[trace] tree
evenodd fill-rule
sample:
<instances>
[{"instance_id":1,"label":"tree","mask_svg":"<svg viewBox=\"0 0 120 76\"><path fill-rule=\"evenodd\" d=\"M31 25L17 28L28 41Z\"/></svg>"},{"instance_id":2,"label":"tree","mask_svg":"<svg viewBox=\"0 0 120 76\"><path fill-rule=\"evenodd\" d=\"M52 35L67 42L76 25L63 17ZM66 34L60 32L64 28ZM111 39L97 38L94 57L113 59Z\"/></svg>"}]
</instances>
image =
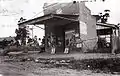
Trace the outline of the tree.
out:
<instances>
[{"instance_id":1,"label":"tree","mask_svg":"<svg viewBox=\"0 0 120 76\"><path fill-rule=\"evenodd\" d=\"M21 44L25 45L26 43L26 38L28 37L29 33L29 31L25 28L27 27L22 27L24 28L20 28L16 29L15 34L16 32L17 36L15 38L16 41L21 40Z\"/></svg>"},{"instance_id":2,"label":"tree","mask_svg":"<svg viewBox=\"0 0 120 76\"><path fill-rule=\"evenodd\" d=\"M18 22L18 23L23 22L26 20L26 18L25 20L22 16L19 21Z\"/></svg>"},{"instance_id":3,"label":"tree","mask_svg":"<svg viewBox=\"0 0 120 76\"><path fill-rule=\"evenodd\" d=\"M105 13L104 14L102 13L99 14L99 18L101 21L101 23L106 23L108 21L108 17L110 17L109 12L111 11L109 10L104 10Z\"/></svg>"},{"instance_id":4,"label":"tree","mask_svg":"<svg viewBox=\"0 0 120 76\"><path fill-rule=\"evenodd\" d=\"M20 25L19 28L15 30L16 35L17 34L15 38L16 41L21 40L21 44L24 45L26 45L26 38L28 37L29 33L29 32L26 28L26 26L21 27ZM26 18L25 20L22 16L18 22L22 22L26 20Z\"/></svg>"}]
</instances>

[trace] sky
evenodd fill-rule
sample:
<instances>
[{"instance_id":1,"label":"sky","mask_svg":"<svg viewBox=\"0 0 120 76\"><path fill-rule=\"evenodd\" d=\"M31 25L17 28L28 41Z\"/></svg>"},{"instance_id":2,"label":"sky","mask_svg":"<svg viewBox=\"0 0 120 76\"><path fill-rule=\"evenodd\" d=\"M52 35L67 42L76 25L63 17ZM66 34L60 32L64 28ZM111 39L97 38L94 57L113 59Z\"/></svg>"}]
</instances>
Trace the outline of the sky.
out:
<instances>
[{"instance_id":1,"label":"sky","mask_svg":"<svg viewBox=\"0 0 120 76\"><path fill-rule=\"evenodd\" d=\"M42 11L43 9L42 10L44 3L48 2L47 3L64 2L70 2L74 0L0 0L0 37L2 37L15 36L16 34L15 35L15 30L18 26L17 27L17 22L21 16L22 17L23 17L27 19L27 20L33 18L43 15ZM96 2L89 2L92 0L88 0L88 2L86 2L86 6L90 9L92 14L99 14L100 12L104 12L105 9L109 9L110 11L110 17L108 21L109 23L118 24L120 21L120 15L119 17L120 9L118 8L119 6L120 0L107 0L104 2L103 2L100 0L96 0ZM34 32L33 35L37 35L38 37L42 38L43 34L44 36L44 31L39 28L33 27L34 28ZM43 27L43 25L39 25L42 27ZM75 0L78 1L80 0Z\"/></svg>"}]
</instances>

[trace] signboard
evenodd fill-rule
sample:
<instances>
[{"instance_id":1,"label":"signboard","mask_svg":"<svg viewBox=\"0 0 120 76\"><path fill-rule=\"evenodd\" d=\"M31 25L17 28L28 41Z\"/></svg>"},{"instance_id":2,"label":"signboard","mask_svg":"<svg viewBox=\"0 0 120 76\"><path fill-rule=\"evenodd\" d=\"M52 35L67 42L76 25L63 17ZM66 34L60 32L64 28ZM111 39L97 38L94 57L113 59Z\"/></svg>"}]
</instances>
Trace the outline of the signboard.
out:
<instances>
[{"instance_id":1,"label":"signboard","mask_svg":"<svg viewBox=\"0 0 120 76\"><path fill-rule=\"evenodd\" d=\"M73 3L74 2L70 2L68 3L61 3L53 4L49 5L49 4L44 5L44 9L43 7L44 11L44 14L51 14L49 13L56 14L71 14L69 15L79 14L79 2ZM49 7L48 8L48 6L49 6Z\"/></svg>"},{"instance_id":2,"label":"signboard","mask_svg":"<svg viewBox=\"0 0 120 76\"><path fill-rule=\"evenodd\" d=\"M80 33L83 34L87 35L87 24L84 22L80 21Z\"/></svg>"}]
</instances>

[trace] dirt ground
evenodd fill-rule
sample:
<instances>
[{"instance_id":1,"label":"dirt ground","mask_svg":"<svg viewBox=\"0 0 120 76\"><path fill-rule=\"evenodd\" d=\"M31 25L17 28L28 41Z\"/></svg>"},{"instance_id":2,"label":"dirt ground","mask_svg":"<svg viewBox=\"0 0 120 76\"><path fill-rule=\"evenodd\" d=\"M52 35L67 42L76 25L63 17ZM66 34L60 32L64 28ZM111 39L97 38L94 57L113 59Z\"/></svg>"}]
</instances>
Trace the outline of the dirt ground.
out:
<instances>
[{"instance_id":1,"label":"dirt ground","mask_svg":"<svg viewBox=\"0 0 120 76\"><path fill-rule=\"evenodd\" d=\"M8 56L0 56L0 76L119 76L119 72L114 72L114 74L108 71L108 69L101 69L103 70L96 68L98 69L91 69L91 66L93 65L87 65L87 66L86 68L83 64L79 63L79 61L67 58L68 59L48 59L38 58L38 59L26 56L18 55L10 55ZM14 75L12 74L10 74L10 72L14 73ZM107 70L107 72L104 71ZM4 74L3 72L4 70ZM18 74L19 73L21 74Z\"/></svg>"}]
</instances>

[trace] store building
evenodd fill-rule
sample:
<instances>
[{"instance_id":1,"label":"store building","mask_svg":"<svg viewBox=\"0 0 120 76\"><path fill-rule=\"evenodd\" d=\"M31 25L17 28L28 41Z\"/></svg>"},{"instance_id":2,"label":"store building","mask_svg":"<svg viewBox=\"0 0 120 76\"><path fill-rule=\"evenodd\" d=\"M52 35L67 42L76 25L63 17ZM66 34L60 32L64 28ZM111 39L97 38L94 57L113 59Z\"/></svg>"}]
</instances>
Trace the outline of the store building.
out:
<instances>
[{"instance_id":1,"label":"store building","mask_svg":"<svg viewBox=\"0 0 120 76\"><path fill-rule=\"evenodd\" d=\"M33 25L37 25L44 24L45 26L45 50L46 52L55 53L60 53L77 52L82 52L80 53L89 52L95 52L92 50L96 50L98 47L98 35L99 31L97 31L97 26L96 28L97 21L95 16L91 15L91 10L86 7L84 2L80 2L72 1L74 2L66 3L57 3L49 5L50 4L45 4L43 8L44 10L44 16L38 17L33 19L27 20L18 24L20 26Z\"/></svg>"}]
</instances>

